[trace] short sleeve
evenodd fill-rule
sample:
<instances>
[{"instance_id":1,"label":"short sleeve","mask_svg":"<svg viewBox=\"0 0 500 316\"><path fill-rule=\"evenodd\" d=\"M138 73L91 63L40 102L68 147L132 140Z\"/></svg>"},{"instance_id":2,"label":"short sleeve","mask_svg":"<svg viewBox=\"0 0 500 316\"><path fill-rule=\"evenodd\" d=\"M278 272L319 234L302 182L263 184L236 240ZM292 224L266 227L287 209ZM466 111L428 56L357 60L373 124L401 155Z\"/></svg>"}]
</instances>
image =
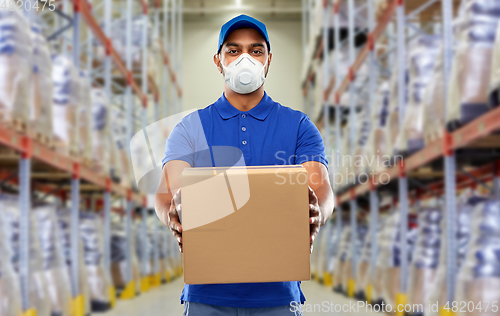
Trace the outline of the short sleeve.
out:
<instances>
[{"instance_id":1,"label":"short sleeve","mask_svg":"<svg viewBox=\"0 0 500 316\"><path fill-rule=\"evenodd\" d=\"M185 161L194 167L195 154L194 145L190 137L184 121L180 121L174 128L170 134L166 142L166 146L163 160L162 161L162 167L168 162L174 160L180 160Z\"/></svg>"},{"instance_id":2,"label":"short sleeve","mask_svg":"<svg viewBox=\"0 0 500 316\"><path fill-rule=\"evenodd\" d=\"M300 164L311 161L315 161L323 163L328 169L328 161L325 154L325 148L323 140L321 134L317 128L310 120L306 115L301 121L299 127L297 140L296 153L296 164Z\"/></svg>"}]
</instances>

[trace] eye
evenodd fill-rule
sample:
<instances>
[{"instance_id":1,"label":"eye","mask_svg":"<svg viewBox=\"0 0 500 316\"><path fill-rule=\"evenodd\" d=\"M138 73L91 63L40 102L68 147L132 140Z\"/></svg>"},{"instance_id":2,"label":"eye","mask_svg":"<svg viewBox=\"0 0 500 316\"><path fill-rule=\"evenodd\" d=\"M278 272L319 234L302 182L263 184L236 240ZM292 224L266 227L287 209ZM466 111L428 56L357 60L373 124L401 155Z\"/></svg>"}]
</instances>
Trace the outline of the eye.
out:
<instances>
[{"instance_id":1,"label":"eye","mask_svg":"<svg viewBox=\"0 0 500 316\"><path fill-rule=\"evenodd\" d=\"M237 50L235 49L230 49L232 50L228 50L227 53L232 54L236 54L237 52Z\"/></svg>"},{"instance_id":2,"label":"eye","mask_svg":"<svg viewBox=\"0 0 500 316\"><path fill-rule=\"evenodd\" d=\"M251 52L254 54L262 54L262 51L260 50L255 50Z\"/></svg>"}]
</instances>

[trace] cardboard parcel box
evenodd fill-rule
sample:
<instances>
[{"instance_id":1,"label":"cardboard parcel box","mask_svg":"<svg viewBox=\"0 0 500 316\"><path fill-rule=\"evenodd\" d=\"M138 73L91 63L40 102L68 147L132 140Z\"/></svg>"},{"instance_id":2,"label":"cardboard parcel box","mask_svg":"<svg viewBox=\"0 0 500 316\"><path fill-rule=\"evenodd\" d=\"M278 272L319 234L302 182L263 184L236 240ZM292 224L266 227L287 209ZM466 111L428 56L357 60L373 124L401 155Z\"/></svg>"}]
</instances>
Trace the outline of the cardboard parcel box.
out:
<instances>
[{"instance_id":1,"label":"cardboard parcel box","mask_svg":"<svg viewBox=\"0 0 500 316\"><path fill-rule=\"evenodd\" d=\"M182 210L184 283L189 284L204 284L299 281L310 279L309 208L308 193L308 178L306 168L298 166L270 166L219 168L189 168L184 170L181 177L182 197Z\"/></svg>"}]
</instances>

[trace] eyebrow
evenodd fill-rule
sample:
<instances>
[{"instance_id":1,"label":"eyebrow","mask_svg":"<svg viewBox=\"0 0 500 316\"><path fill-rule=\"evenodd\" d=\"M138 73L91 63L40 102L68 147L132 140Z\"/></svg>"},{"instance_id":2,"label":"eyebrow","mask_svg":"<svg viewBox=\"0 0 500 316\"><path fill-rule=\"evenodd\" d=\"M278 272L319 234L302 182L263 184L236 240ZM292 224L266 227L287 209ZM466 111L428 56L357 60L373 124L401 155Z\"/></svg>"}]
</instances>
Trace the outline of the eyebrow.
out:
<instances>
[{"instance_id":1,"label":"eyebrow","mask_svg":"<svg viewBox=\"0 0 500 316\"><path fill-rule=\"evenodd\" d=\"M228 46L233 46L238 47L242 46L237 43L233 42L229 42L228 44L227 42L225 46L227 47ZM254 43L250 45L252 46L250 47L263 47L265 46L261 43Z\"/></svg>"}]
</instances>

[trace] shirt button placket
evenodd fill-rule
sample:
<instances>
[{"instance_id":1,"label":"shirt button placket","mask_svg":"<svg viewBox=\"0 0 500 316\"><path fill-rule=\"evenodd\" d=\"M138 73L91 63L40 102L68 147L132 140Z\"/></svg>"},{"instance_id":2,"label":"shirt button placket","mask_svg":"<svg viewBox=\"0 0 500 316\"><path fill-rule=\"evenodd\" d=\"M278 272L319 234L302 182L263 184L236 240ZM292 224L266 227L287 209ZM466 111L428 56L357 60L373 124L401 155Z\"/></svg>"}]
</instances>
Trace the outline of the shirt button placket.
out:
<instances>
[{"instance_id":1,"label":"shirt button placket","mask_svg":"<svg viewBox=\"0 0 500 316\"><path fill-rule=\"evenodd\" d=\"M241 117L240 122L240 143L241 149L244 155L247 156L250 154L248 144L248 139L246 123L247 114L243 113L242 113L240 117Z\"/></svg>"}]
</instances>

